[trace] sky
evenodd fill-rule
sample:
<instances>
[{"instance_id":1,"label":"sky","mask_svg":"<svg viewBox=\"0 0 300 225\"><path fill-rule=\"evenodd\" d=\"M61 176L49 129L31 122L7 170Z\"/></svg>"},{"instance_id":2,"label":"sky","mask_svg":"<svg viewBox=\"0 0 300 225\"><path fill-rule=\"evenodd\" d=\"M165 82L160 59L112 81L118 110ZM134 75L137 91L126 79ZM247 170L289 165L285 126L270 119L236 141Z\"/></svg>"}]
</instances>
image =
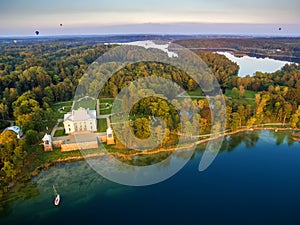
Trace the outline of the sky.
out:
<instances>
[{"instance_id":1,"label":"sky","mask_svg":"<svg viewBox=\"0 0 300 225\"><path fill-rule=\"evenodd\" d=\"M34 30L39 30L41 35L95 34L137 34L141 33L164 34L252 34L287 35L300 36L300 0L287 0L283 1L273 0L34 0L0 0L0 35L4 36L25 35L34 35Z\"/></svg>"}]
</instances>

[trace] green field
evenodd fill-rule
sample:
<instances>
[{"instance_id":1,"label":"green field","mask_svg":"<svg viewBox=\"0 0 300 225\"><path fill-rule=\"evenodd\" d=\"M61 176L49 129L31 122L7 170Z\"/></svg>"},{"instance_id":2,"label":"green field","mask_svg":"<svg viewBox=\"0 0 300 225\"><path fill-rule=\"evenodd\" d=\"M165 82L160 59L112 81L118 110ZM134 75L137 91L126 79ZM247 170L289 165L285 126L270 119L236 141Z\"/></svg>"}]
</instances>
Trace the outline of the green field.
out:
<instances>
[{"instance_id":1,"label":"green field","mask_svg":"<svg viewBox=\"0 0 300 225\"><path fill-rule=\"evenodd\" d=\"M97 119L97 131L100 132L106 132L107 128L107 122L105 118L99 118L101 119Z\"/></svg>"},{"instance_id":2,"label":"green field","mask_svg":"<svg viewBox=\"0 0 300 225\"><path fill-rule=\"evenodd\" d=\"M78 150L66 152L61 152L61 150L59 149L53 149L53 151L45 152L44 153L43 146L34 146L29 157L28 158L28 164L25 168L27 172L33 171L35 169L40 167L41 166L47 166L44 164L51 163L57 160L62 160L71 157L81 157L82 155L81 151ZM89 150L84 150L85 155L97 153L101 152L100 151L100 149L87 149ZM33 174L37 175L38 171L38 168Z\"/></svg>"},{"instance_id":3,"label":"green field","mask_svg":"<svg viewBox=\"0 0 300 225\"><path fill-rule=\"evenodd\" d=\"M106 115L111 114L111 112L112 108L105 104L107 104L112 105L114 101L114 99L100 99L99 103L100 105L100 115Z\"/></svg>"},{"instance_id":4,"label":"green field","mask_svg":"<svg viewBox=\"0 0 300 225\"><path fill-rule=\"evenodd\" d=\"M79 101L76 102L74 106L74 109L79 109L81 107L87 109L88 109L88 108L92 110L96 109L96 101L92 99L88 98L87 99L83 99Z\"/></svg>"},{"instance_id":5,"label":"green field","mask_svg":"<svg viewBox=\"0 0 300 225\"><path fill-rule=\"evenodd\" d=\"M204 96L204 95L201 88L197 88L196 90L187 92L188 95L192 97L199 96ZM256 91L255 93L255 91L245 90L244 97L242 98L255 98ZM224 94L228 97L231 97L232 99L232 90L226 89L226 93Z\"/></svg>"},{"instance_id":6,"label":"green field","mask_svg":"<svg viewBox=\"0 0 300 225\"><path fill-rule=\"evenodd\" d=\"M37 157L42 163L51 162L55 160L66 158L70 157L79 156L81 155L80 151L60 152L62 151L59 149L54 149L53 151L49 152L45 152L42 150L43 151L39 154L37 154Z\"/></svg>"},{"instance_id":7,"label":"green field","mask_svg":"<svg viewBox=\"0 0 300 225\"><path fill-rule=\"evenodd\" d=\"M52 109L54 113L54 117L57 121L57 119L61 119L64 118L64 114L70 111L72 106L72 101L68 101L70 102L63 102L57 103L52 106ZM60 110L62 111L60 113L58 110L63 108L64 106L64 110Z\"/></svg>"},{"instance_id":8,"label":"green field","mask_svg":"<svg viewBox=\"0 0 300 225\"><path fill-rule=\"evenodd\" d=\"M247 98L255 98L255 96L256 92L248 90L245 90L244 97L240 99ZM228 97L232 97L232 90L226 89L226 91L225 95Z\"/></svg>"},{"instance_id":9,"label":"green field","mask_svg":"<svg viewBox=\"0 0 300 225\"><path fill-rule=\"evenodd\" d=\"M230 100L235 103L240 104L244 104L254 106L254 104L255 96L256 92L247 90L245 90L244 96L243 98L231 99ZM232 90L228 90L227 88L225 95L230 98L232 98Z\"/></svg>"},{"instance_id":10,"label":"green field","mask_svg":"<svg viewBox=\"0 0 300 225\"><path fill-rule=\"evenodd\" d=\"M188 95L192 97L195 96L203 96L203 93L201 88L199 87L193 91L191 91L187 92Z\"/></svg>"},{"instance_id":11,"label":"green field","mask_svg":"<svg viewBox=\"0 0 300 225\"><path fill-rule=\"evenodd\" d=\"M56 130L54 134L54 137L57 137L66 136L67 134L66 135L64 130Z\"/></svg>"}]
</instances>

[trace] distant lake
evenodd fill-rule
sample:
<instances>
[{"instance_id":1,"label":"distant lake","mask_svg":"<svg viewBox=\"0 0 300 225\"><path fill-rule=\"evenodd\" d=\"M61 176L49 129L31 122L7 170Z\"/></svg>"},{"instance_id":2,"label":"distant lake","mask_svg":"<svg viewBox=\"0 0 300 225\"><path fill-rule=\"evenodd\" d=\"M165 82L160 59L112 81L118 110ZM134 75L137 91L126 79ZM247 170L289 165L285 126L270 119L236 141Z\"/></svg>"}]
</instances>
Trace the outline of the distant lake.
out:
<instances>
[{"instance_id":1,"label":"distant lake","mask_svg":"<svg viewBox=\"0 0 300 225\"><path fill-rule=\"evenodd\" d=\"M143 225L176 224L180 225L189 224L281 224L300 224L300 143L292 141L289 137L290 132L255 131L241 133L225 139L222 150L209 168L203 172L198 171L199 162L205 148L205 144L200 146L195 154L185 167L174 176L163 182L154 185L143 187L132 187L120 185L109 181L99 175L91 169L85 161L65 164L59 164L48 170L42 171L40 175L23 185L20 191L10 195L8 200L1 203L0 210L0 224L52 224L110 224L136 224ZM52 188L53 183L61 195L61 204L56 208L53 203L54 197ZM156 169L161 170L167 169L171 163ZM183 159L173 157L171 162L177 162Z\"/></svg>"},{"instance_id":2,"label":"distant lake","mask_svg":"<svg viewBox=\"0 0 300 225\"><path fill-rule=\"evenodd\" d=\"M240 68L238 76L239 75L240 77L244 77L248 75L252 76L256 71L271 73L276 71L280 69L286 64L291 64L291 62L272 59L270 58L259 58L247 56L239 57L237 57L232 54L228 52L217 52L220 54L224 55L229 59L234 62L238 64Z\"/></svg>"}]
</instances>

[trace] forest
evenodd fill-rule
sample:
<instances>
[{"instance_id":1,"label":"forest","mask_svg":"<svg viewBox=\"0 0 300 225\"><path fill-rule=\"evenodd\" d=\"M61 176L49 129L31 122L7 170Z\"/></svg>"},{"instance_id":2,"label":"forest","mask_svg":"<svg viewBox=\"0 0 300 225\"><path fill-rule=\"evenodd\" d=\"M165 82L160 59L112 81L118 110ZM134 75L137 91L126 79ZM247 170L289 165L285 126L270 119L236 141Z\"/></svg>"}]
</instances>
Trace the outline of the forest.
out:
<instances>
[{"instance_id":1,"label":"forest","mask_svg":"<svg viewBox=\"0 0 300 225\"><path fill-rule=\"evenodd\" d=\"M90 63L91 63L110 48L112 46L85 44L76 42L72 43L60 43L50 41L45 43L19 44L6 44L0 45L0 122L0 131L11 124L7 120L14 120L16 125L21 126L24 134L24 138L18 140L15 133L11 131L2 132L0 136L0 174L1 182L0 195L12 181L29 179L31 173L34 169L30 163L34 161L34 152L38 150L38 145L47 129L51 130L56 122L52 108L53 104L57 102L72 100L76 86L80 78Z\"/></svg>"},{"instance_id":2,"label":"forest","mask_svg":"<svg viewBox=\"0 0 300 225\"><path fill-rule=\"evenodd\" d=\"M51 129L56 122L53 110L54 103L72 100L77 86L88 66L104 53L115 47L114 45L76 42L49 41L43 43L35 42L29 44L13 43L0 45L0 132L9 125L9 120L14 120L17 125L22 127L25 137L17 140L15 133L8 131L3 132L0 136L0 160L1 196L12 182L29 179L32 167L27 163L33 160L33 155L47 129ZM253 76L237 77L239 67L222 55L208 52L196 52L208 66L217 79L224 94L224 99L226 103L226 128L234 131L242 127L250 127L264 123L281 123L294 128L300 128L300 66L296 64L286 65L280 70L273 73L264 73L258 72ZM131 128L137 137L143 139L149 137L150 133L149 126L152 117L161 117L167 126L158 129L165 129L165 138L162 142L162 146L172 145L176 142L181 131L186 134L190 133L197 124L200 128L198 135L209 133L211 128L211 115L209 103L204 97L203 92L194 80L185 73L178 69L166 64L155 62L141 62L129 65L116 73L107 81L99 97L115 98L123 88L139 78L151 76L163 77L174 82L187 91L193 101L183 103L185 108L197 108L197 119L192 120L183 125L180 124L178 112L172 105L165 100L167 96L146 98L136 103L129 113L132 121ZM133 92L137 95L142 95L149 90L145 87L134 86ZM118 142L117 147L123 148ZM128 101L125 97L122 101Z\"/></svg>"}]
</instances>

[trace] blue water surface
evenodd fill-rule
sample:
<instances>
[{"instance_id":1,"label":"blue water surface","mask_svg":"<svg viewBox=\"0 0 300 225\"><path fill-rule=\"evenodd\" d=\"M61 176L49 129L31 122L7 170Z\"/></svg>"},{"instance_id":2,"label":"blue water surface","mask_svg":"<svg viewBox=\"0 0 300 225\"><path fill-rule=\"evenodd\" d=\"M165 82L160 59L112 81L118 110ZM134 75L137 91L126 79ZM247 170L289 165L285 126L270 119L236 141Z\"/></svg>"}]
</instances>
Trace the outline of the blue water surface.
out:
<instances>
[{"instance_id":1,"label":"blue water surface","mask_svg":"<svg viewBox=\"0 0 300 225\"><path fill-rule=\"evenodd\" d=\"M226 138L222 149L216 159L206 171L198 172L198 166L205 147L200 145L199 149L185 167L174 176L163 182L154 185L143 187L133 187L125 186L108 181L91 169L85 161L65 164L59 164L52 168L44 171L30 182L25 184L23 190L13 194L4 204L6 209L1 213L0 224L105 224L178 224L182 225L195 224L300 224L300 143L291 141L289 132L259 131L239 134ZM53 183L62 196L61 203L58 207L54 206Z\"/></svg>"}]
</instances>

